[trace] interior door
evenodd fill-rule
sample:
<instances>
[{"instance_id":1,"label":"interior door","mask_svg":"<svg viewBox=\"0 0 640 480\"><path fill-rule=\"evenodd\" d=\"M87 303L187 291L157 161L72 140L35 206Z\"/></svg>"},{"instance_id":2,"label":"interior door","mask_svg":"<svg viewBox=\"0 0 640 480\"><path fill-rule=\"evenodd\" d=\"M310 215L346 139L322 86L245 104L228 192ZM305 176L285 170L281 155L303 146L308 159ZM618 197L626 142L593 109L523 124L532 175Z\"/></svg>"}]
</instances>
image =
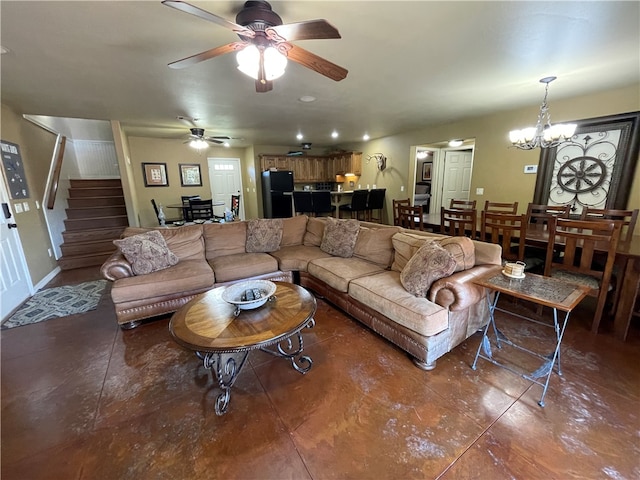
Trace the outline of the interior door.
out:
<instances>
[{"instance_id":1,"label":"interior door","mask_svg":"<svg viewBox=\"0 0 640 480\"><path fill-rule=\"evenodd\" d=\"M212 198L214 202L224 202L225 205L220 207L214 207L214 215L223 217L225 208L231 209L231 195L241 195L239 214L241 219L245 219L244 212L244 202L242 196L242 183L240 167L240 159L222 158L208 158L208 164Z\"/></svg>"},{"instance_id":2,"label":"interior door","mask_svg":"<svg viewBox=\"0 0 640 480\"><path fill-rule=\"evenodd\" d=\"M451 199L469 199L470 193L472 166L472 152L468 150L460 151L451 150L445 152L442 203L445 208L449 208Z\"/></svg>"},{"instance_id":3,"label":"interior door","mask_svg":"<svg viewBox=\"0 0 640 480\"><path fill-rule=\"evenodd\" d=\"M3 321L32 294L32 283L28 271L17 228L9 228L18 223L10 210L8 194L5 187L4 177L0 174L0 201L2 205L2 211L0 211L0 267L1 271L0 280L0 317Z\"/></svg>"}]
</instances>

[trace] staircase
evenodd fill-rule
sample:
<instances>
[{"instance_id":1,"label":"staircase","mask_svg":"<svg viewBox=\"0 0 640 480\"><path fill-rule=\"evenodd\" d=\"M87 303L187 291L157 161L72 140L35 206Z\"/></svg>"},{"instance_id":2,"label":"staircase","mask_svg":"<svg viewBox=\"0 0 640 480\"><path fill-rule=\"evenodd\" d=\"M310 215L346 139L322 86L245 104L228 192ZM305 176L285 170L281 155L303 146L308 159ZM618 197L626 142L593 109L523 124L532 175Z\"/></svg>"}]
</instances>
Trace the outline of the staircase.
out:
<instances>
[{"instance_id":1,"label":"staircase","mask_svg":"<svg viewBox=\"0 0 640 480\"><path fill-rule=\"evenodd\" d=\"M119 238L124 228L128 226L128 220L121 183L119 179L87 179L85 180L70 180L67 215L61 248L62 256L58 260L58 264L62 270L68 270L85 267L101 265L116 249L112 241Z\"/></svg>"}]
</instances>

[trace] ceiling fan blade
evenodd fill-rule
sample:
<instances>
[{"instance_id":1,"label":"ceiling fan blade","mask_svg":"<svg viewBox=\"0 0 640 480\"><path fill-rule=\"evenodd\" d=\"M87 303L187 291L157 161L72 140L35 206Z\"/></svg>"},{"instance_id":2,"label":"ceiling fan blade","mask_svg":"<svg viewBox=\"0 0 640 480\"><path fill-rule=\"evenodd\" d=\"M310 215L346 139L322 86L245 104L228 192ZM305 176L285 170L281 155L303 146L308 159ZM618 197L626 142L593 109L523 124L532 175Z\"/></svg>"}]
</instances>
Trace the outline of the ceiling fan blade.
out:
<instances>
[{"instance_id":1,"label":"ceiling fan blade","mask_svg":"<svg viewBox=\"0 0 640 480\"><path fill-rule=\"evenodd\" d=\"M228 136L210 136L212 137L207 137L216 140L229 140L232 138Z\"/></svg>"},{"instance_id":2,"label":"ceiling fan blade","mask_svg":"<svg viewBox=\"0 0 640 480\"><path fill-rule=\"evenodd\" d=\"M316 39L339 39L341 36L337 29L324 19L313 20L287 24L270 27L265 30L266 36L277 42Z\"/></svg>"},{"instance_id":3,"label":"ceiling fan blade","mask_svg":"<svg viewBox=\"0 0 640 480\"><path fill-rule=\"evenodd\" d=\"M256 80L255 82L256 88L256 92L259 93L264 93L272 90L273 88L273 82L271 81L265 81L263 84L260 80Z\"/></svg>"},{"instance_id":4,"label":"ceiling fan blade","mask_svg":"<svg viewBox=\"0 0 640 480\"><path fill-rule=\"evenodd\" d=\"M204 139L207 141L216 144L223 144L224 142L225 141L215 139L210 137Z\"/></svg>"},{"instance_id":5,"label":"ceiling fan blade","mask_svg":"<svg viewBox=\"0 0 640 480\"><path fill-rule=\"evenodd\" d=\"M223 27L227 28L244 37L253 38L255 35L254 31L199 8L185 2L177 0L165 0L161 2L167 6L217 24Z\"/></svg>"},{"instance_id":6,"label":"ceiling fan blade","mask_svg":"<svg viewBox=\"0 0 640 480\"><path fill-rule=\"evenodd\" d=\"M168 64L169 68L178 69L185 68L209 59L229 53L239 50L246 47L246 43L240 42L234 42L229 44L217 47L200 53Z\"/></svg>"},{"instance_id":7,"label":"ceiling fan blade","mask_svg":"<svg viewBox=\"0 0 640 480\"><path fill-rule=\"evenodd\" d=\"M290 47L287 53L287 58L315 71L333 80L338 81L345 79L349 71L339 66L302 48L292 44L286 44Z\"/></svg>"}]
</instances>

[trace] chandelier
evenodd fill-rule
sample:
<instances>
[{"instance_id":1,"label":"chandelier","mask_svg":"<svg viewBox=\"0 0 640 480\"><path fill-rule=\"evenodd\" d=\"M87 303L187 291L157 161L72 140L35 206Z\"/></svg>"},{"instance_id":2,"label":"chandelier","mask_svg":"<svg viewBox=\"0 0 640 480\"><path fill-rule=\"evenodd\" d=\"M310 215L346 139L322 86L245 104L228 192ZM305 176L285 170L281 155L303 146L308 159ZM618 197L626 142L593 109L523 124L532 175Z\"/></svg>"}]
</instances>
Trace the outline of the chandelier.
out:
<instances>
[{"instance_id":1,"label":"chandelier","mask_svg":"<svg viewBox=\"0 0 640 480\"><path fill-rule=\"evenodd\" d=\"M551 148L559 145L573 136L576 128L576 124L560 124L552 125L550 121L550 115L548 110L547 99L549 84L558 77L553 76L540 79L540 83L545 83L545 93L538 117L536 126L518 130L514 130L509 133L511 143L516 147L525 150L531 150L539 147L544 148Z\"/></svg>"}]
</instances>

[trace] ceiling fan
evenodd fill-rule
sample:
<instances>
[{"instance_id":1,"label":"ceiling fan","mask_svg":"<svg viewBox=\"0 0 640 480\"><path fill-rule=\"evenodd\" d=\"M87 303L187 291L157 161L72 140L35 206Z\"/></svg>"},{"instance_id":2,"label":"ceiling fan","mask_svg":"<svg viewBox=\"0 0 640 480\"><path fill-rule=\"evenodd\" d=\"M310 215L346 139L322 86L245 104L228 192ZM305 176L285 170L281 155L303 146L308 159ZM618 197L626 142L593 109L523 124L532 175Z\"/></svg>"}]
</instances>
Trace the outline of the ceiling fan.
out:
<instances>
[{"instance_id":1,"label":"ceiling fan","mask_svg":"<svg viewBox=\"0 0 640 480\"><path fill-rule=\"evenodd\" d=\"M171 63L170 68L184 68L218 56L233 52L238 52L239 70L255 78L256 92L267 92L273 89L272 80L283 74L287 58L336 81L340 81L347 76L348 70L289 42L297 40L342 38L337 29L323 19L285 24L267 1L261 0L252 0L246 1L242 10L237 14L235 23L182 1L176 0L163 0L162 4L220 25L233 31L239 36L241 41L229 43Z\"/></svg>"},{"instance_id":2,"label":"ceiling fan","mask_svg":"<svg viewBox=\"0 0 640 480\"><path fill-rule=\"evenodd\" d=\"M202 128L190 128L190 134L188 138L184 143L189 143L195 148L203 148L209 145L207 143L219 144L217 145L224 144L227 140L231 140L231 137L225 136L209 136L205 137L205 130Z\"/></svg>"}]
</instances>

